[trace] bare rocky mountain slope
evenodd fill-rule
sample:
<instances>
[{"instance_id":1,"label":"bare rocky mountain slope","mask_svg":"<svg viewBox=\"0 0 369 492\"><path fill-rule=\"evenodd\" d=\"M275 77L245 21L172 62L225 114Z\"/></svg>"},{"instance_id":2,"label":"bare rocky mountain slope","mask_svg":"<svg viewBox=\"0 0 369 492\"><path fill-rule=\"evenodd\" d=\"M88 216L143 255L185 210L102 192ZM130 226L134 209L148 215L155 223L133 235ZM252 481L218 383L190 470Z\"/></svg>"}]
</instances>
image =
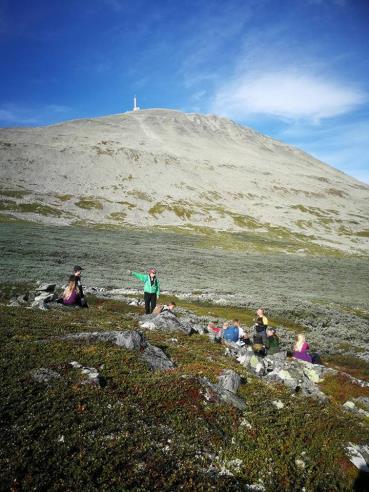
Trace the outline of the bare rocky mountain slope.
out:
<instances>
[{"instance_id":1,"label":"bare rocky mountain slope","mask_svg":"<svg viewBox=\"0 0 369 492\"><path fill-rule=\"evenodd\" d=\"M152 109L92 119L75 120L47 127L0 129L0 212L3 219L15 218L62 225L79 224L85 225L96 224L143 227L155 226L203 231L209 229L251 233L266 238L293 238L299 240L303 251L305 242L344 251L369 254L369 186L315 159L306 153L223 118L161 109Z\"/></svg>"}]
</instances>

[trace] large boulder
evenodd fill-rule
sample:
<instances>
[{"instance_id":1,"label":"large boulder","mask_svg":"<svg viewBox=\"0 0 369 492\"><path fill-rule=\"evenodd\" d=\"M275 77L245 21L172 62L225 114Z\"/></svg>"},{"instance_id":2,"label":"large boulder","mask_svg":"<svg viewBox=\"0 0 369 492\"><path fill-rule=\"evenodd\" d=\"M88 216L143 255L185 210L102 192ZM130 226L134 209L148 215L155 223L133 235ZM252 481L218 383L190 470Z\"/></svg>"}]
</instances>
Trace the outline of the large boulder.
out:
<instances>
[{"instance_id":1,"label":"large boulder","mask_svg":"<svg viewBox=\"0 0 369 492\"><path fill-rule=\"evenodd\" d=\"M140 357L147 363L151 370L164 370L173 368L174 364L161 349L150 344L146 339L142 333L135 331L112 331L110 332L89 332L66 335L58 339L82 341L90 343L103 342L108 342L124 348L128 350L134 350L140 353Z\"/></svg>"},{"instance_id":2,"label":"large boulder","mask_svg":"<svg viewBox=\"0 0 369 492\"><path fill-rule=\"evenodd\" d=\"M241 383L241 377L236 372L231 369L228 369L223 371L223 373L219 376L218 381L218 387L222 388L232 393L236 394Z\"/></svg>"},{"instance_id":3,"label":"large boulder","mask_svg":"<svg viewBox=\"0 0 369 492\"><path fill-rule=\"evenodd\" d=\"M245 410L246 406L245 401L236 395L232 392L226 389L218 384L214 384L210 382L207 378L200 378L201 383L205 389L205 399L209 402L213 403L222 401L226 403L231 405L240 410Z\"/></svg>"},{"instance_id":4,"label":"large boulder","mask_svg":"<svg viewBox=\"0 0 369 492\"><path fill-rule=\"evenodd\" d=\"M154 371L161 370L166 370L174 368L174 364L166 355L160 348L147 343L147 346L141 354L141 358L149 365L150 369Z\"/></svg>"},{"instance_id":5,"label":"large boulder","mask_svg":"<svg viewBox=\"0 0 369 492\"><path fill-rule=\"evenodd\" d=\"M317 384L323 381L323 377L325 370L324 366L311 364L307 362L303 365L303 374L312 382Z\"/></svg>"},{"instance_id":6,"label":"large boulder","mask_svg":"<svg viewBox=\"0 0 369 492\"><path fill-rule=\"evenodd\" d=\"M125 331L123 332L115 332L112 340L117 346L125 348L131 350L139 350L146 345L145 337L140 333L136 331Z\"/></svg>"},{"instance_id":7,"label":"large boulder","mask_svg":"<svg viewBox=\"0 0 369 492\"><path fill-rule=\"evenodd\" d=\"M189 335L196 331L190 323L186 320L182 321L173 313L169 311L164 311L163 313L157 314L145 315L141 317L140 327L146 329L154 330L154 329L171 332L172 331L181 331Z\"/></svg>"}]
</instances>

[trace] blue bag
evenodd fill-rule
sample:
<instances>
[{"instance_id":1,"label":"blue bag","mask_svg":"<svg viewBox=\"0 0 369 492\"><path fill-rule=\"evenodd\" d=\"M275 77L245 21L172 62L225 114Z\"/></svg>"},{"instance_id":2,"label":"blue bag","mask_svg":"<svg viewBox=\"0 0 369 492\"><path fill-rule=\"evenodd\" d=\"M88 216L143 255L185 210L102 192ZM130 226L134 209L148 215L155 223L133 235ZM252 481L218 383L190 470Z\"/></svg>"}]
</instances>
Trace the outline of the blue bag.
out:
<instances>
[{"instance_id":1,"label":"blue bag","mask_svg":"<svg viewBox=\"0 0 369 492\"><path fill-rule=\"evenodd\" d=\"M223 335L224 340L232 342L237 342L239 339L239 328L236 326L230 326L224 330Z\"/></svg>"}]
</instances>

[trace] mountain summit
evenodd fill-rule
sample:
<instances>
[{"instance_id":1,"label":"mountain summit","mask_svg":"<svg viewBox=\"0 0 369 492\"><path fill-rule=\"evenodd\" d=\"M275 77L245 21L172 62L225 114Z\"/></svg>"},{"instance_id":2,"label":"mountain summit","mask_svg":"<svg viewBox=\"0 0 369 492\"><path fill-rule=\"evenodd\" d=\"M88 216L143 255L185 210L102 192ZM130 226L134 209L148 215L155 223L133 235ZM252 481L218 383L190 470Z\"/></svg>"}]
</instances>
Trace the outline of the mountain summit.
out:
<instances>
[{"instance_id":1,"label":"mountain summit","mask_svg":"<svg viewBox=\"0 0 369 492\"><path fill-rule=\"evenodd\" d=\"M0 129L0 202L2 216L58 224L97 224L145 227L152 226L217 230L261 234L265 239L286 236L298 238L324 246L368 254L369 248L369 186L323 163L298 149L275 140L221 117L159 109L132 112L99 118L75 120L47 127Z\"/></svg>"}]
</instances>

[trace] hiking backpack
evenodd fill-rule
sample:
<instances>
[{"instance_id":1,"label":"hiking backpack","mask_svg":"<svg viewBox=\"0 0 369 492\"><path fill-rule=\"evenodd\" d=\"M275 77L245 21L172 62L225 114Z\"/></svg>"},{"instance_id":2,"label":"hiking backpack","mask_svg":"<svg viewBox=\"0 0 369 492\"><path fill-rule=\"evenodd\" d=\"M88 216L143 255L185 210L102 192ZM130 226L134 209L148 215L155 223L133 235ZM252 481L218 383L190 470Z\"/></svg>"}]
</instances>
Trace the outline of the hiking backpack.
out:
<instances>
[{"instance_id":1,"label":"hiking backpack","mask_svg":"<svg viewBox=\"0 0 369 492\"><path fill-rule=\"evenodd\" d=\"M232 342L237 342L239 338L239 328L236 326L230 326L224 330L223 335L224 340Z\"/></svg>"}]
</instances>

